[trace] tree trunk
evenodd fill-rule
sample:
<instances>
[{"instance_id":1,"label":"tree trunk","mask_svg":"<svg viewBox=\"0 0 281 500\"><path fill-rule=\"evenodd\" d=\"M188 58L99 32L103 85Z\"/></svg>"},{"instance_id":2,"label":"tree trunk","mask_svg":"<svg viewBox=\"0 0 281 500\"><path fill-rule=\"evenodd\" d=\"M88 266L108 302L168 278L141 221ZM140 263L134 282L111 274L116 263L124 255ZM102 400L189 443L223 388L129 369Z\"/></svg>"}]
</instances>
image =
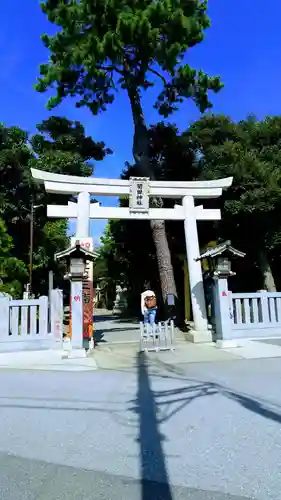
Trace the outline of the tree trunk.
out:
<instances>
[{"instance_id":1,"label":"tree trunk","mask_svg":"<svg viewBox=\"0 0 281 500\"><path fill-rule=\"evenodd\" d=\"M174 274L171 258L170 250L168 244L167 237L165 229L165 221L159 221L151 220L150 223L152 231L152 234L155 246L159 272L162 293L164 301L167 299L168 294L172 294L177 296Z\"/></svg>"},{"instance_id":2,"label":"tree trunk","mask_svg":"<svg viewBox=\"0 0 281 500\"><path fill-rule=\"evenodd\" d=\"M268 257L267 253L265 250L261 250L259 254L259 258L260 268L262 274L263 282L263 288L269 292L276 292L276 287L274 278L272 272L271 266Z\"/></svg>"},{"instance_id":3,"label":"tree trunk","mask_svg":"<svg viewBox=\"0 0 281 500\"><path fill-rule=\"evenodd\" d=\"M138 165L143 176L148 177L153 181L154 177L153 166L151 165L149 151L149 133L147 128L145 122L138 89L128 86L128 94L131 106L134 124L133 154L135 160ZM177 295L171 256L166 233L164 220L151 220L150 223L153 239L155 246L160 280L163 299L166 303L168 294ZM152 199L153 206L162 207L164 202L160 199Z\"/></svg>"}]
</instances>

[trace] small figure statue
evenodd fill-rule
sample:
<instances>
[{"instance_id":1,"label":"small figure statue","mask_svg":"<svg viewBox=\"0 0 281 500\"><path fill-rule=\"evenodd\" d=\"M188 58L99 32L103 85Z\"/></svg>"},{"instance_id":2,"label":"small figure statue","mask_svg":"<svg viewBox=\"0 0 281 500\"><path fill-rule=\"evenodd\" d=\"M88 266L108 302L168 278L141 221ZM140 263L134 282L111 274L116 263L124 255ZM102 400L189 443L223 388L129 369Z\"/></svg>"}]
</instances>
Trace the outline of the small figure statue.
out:
<instances>
[{"instance_id":1,"label":"small figure statue","mask_svg":"<svg viewBox=\"0 0 281 500\"><path fill-rule=\"evenodd\" d=\"M157 304L156 297L155 293L151 290L149 289L149 285L145 285L145 290L141 295L141 311L144 318L144 324L148 324L149 323L151 325L155 324L155 321L157 309Z\"/></svg>"}]
</instances>

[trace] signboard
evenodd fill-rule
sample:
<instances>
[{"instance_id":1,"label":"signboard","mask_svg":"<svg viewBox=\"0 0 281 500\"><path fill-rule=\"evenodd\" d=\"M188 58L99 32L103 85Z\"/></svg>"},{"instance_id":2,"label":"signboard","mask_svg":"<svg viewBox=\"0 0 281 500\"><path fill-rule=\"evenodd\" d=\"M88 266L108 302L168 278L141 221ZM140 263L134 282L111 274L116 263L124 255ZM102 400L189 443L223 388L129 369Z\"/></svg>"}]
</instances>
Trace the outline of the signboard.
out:
<instances>
[{"instance_id":1,"label":"signboard","mask_svg":"<svg viewBox=\"0 0 281 500\"><path fill-rule=\"evenodd\" d=\"M167 299L168 306L174 306L175 304L175 298L174 294L168 294Z\"/></svg>"},{"instance_id":2,"label":"signboard","mask_svg":"<svg viewBox=\"0 0 281 500\"><path fill-rule=\"evenodd\" d=\"M83 282L83 286L82 290L83 296L83 310L84 312L83 317L83 337L87 339L91 339L93 335L93 282L86 278Z\"/></svg>"},{"instance_id":3,"label":"signboard","mask_svg":"<svg viewBox=\"0 0 281 500\"><path fill-rule=\"evenodd\" d=\"M135 177L130 177L130 197L129 208L131 213L146 212L148 213L149 209L149 179L142 177L139 178Z\"/></svg>"},{"instance_id":4,"label":"signboard","mask_svg":"<svg viewBox=\"0 0 281 500\"><path fill-rule=\"evenodd\" d=\"M63 295L62 290L58 289L52 289L50 295L50 300L51 322L51 330L57 342L62 341L63 335Z\"/></svg>"}]
</instances>

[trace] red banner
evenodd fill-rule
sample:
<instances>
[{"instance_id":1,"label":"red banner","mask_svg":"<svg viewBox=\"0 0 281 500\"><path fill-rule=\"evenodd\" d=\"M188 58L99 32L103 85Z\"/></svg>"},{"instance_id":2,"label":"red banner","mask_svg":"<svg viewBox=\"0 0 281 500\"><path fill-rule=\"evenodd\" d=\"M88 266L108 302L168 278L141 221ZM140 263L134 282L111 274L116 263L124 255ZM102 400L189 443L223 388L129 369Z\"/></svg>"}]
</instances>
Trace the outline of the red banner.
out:
<instances>
[{"instance_id":1,"label":"red banner","mask_svg":"<svg viewBox=\"0 0 281 500\"><path fill-rule=\"evenodd\" d=\"M90 280L86 279L83 282L83 337L90 340L93 336L93 284Z\"/></svg>"}]
</instances>

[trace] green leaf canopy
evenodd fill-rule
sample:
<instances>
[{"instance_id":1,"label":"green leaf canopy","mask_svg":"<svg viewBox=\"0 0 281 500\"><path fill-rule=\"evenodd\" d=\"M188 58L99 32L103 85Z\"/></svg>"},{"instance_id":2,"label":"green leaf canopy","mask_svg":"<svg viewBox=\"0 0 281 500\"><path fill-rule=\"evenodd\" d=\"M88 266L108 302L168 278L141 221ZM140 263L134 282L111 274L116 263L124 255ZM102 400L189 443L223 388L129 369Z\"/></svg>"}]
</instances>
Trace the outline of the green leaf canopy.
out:
<instances>
[{"instance_id":1,"label":"green leaf canopy","mask_svg":"<svg viewBox=\"0 0 281 500\"><path fill-rule=\"evenodd\" d=\"M222 87L219 77L210 77L201 70L197 71L184 62L184 56L189 49L202 41L204 37L204 31L211 25L207 13L207 0L48 0L41 3L42 10L51 22L58 26L58 31L54 36L42 35L42 41L51 52L49 63L40 65L40 76L36 89L40 92L44 92L51 87L56 89L56 95L49 100L48 105L50 109L56 106L67 96L77 98L77 106L87 106L95 115L101 110L105 110L108 104L113 102L115 90L119 87L129 89L141 88L146 89L154 85L155 77L162 82L162 89L154 105L164 117L175 111L184 98L192 98L202 111L211 106L208 96L209 89L216 92Z\"/></svg>"}]
</instances>

